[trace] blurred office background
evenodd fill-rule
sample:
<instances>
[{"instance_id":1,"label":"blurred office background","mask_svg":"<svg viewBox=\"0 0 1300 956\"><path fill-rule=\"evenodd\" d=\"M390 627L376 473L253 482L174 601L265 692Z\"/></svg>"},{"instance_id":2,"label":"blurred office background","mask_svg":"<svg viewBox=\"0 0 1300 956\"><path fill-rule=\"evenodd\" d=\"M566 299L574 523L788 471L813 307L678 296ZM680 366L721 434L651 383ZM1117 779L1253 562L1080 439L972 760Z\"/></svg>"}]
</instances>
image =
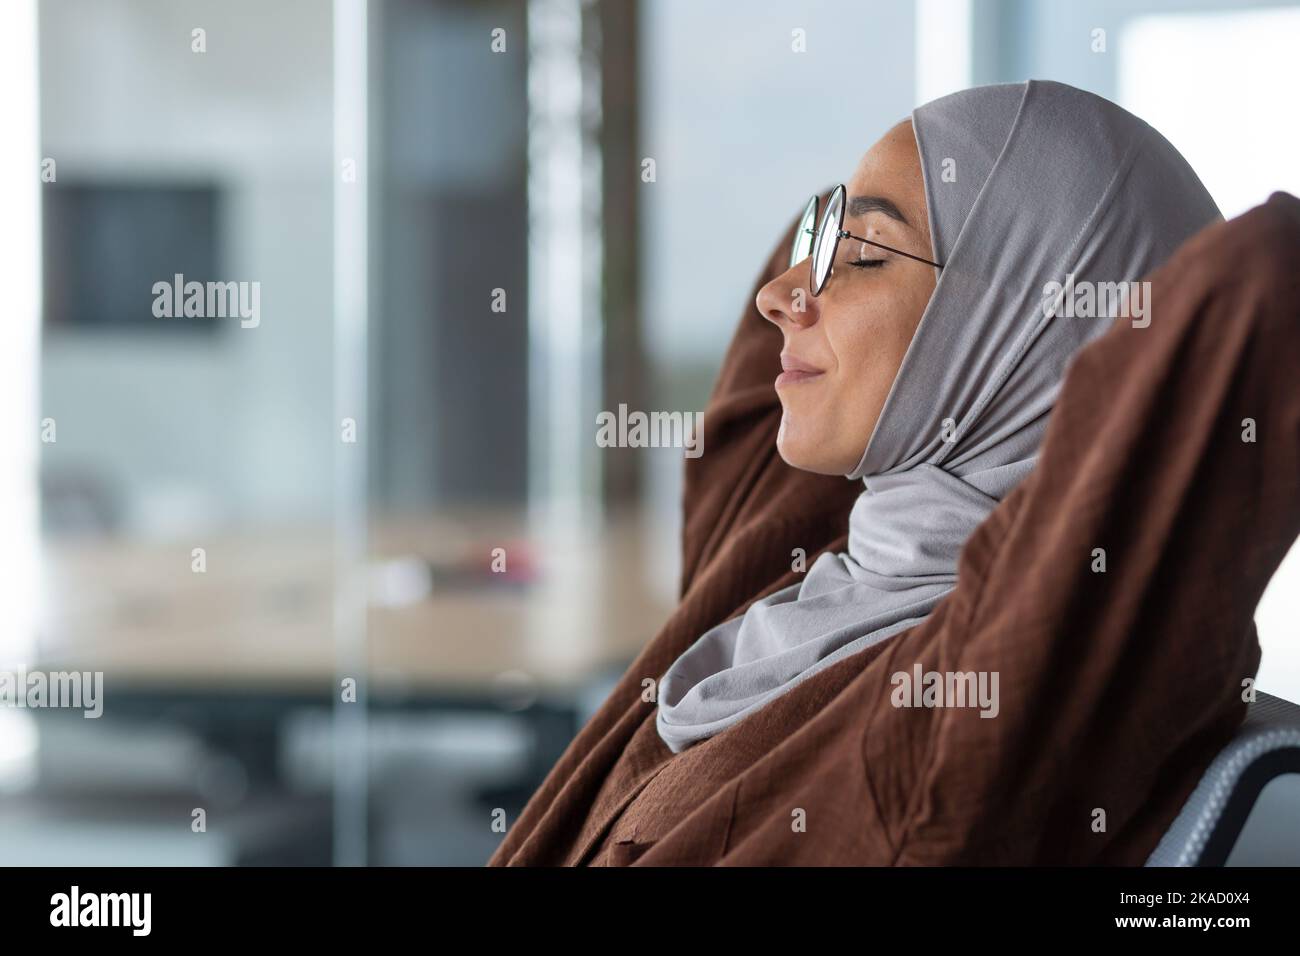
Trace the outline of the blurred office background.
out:
<instances>
[{"instance_id":1,"label":"blurred office background","mask_svg":"<svg viewBox=\"0 0 1300 956\"><path fill-rule=\"evenodd\" d=\"M1283 188L1300 194L1300 128L1288 121L1300 80L1300 4L1102 0L1079 4L978 0L747 2L524 0L14 0L0 9L0 75L4 81L0 272L9 305L0 362L6 455L0 465L0 669L103 671L105 715L0 708L0 863L229 864L480 864L582 722L671 610L675 595L682 450L597 448L594 417L601 410L700 411L759 264L810 192L846 178L863 150L919 102L977 83L1051 77L1096 91L1143 115L1185 153L1230 217ZM1259 608L1263 690L1300 701L1300 550L1291 555ZM155 318L151 285L178 272L193 280L259 283L259 320Z\"/></svg>"}]
</instances>

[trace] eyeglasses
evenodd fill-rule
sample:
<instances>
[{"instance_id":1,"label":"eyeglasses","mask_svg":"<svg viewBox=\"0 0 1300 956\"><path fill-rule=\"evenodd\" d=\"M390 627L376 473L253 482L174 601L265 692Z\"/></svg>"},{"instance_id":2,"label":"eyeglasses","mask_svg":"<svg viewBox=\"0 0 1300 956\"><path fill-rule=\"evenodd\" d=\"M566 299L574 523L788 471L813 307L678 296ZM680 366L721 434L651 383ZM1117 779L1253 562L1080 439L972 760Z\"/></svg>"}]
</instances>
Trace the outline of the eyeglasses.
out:
<instances>
[{"instance_id":1,"label":"eyeglasses","mask_svg":"<svg viewBox=\"0 0 1300 956\"><path fill-rule=\"evenodd\" d=\"M790 268L811 255L811 273L810 290L813 296L819 295L831 273L840 239L849 238L942 269L941 264L850 233L843 229L846 193L846 187L840 183L832 192L818 226L819 195L814 195L807 204L797 227L791 249Z\"/></svg>"}]
</instances>

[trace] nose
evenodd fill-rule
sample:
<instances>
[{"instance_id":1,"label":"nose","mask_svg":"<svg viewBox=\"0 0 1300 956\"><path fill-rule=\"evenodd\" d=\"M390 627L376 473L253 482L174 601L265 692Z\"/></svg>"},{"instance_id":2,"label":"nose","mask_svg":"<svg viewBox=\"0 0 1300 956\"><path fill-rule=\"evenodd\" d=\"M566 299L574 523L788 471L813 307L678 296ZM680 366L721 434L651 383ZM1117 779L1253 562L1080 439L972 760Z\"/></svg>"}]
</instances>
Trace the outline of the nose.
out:
<instances>
[{"instance_id":1,"label":"nose","mask_svg":"<svg viewBox=\"0 0 1300 956\"><path fill-rule=\"evenodd\" d=\"M804 327L816 324L818 313L817 300L810 294L807 283L809 268L806 258L764 285L756 297L756 307L762 316L782 328L786 326Z\"/></svg>"}]
</instances>

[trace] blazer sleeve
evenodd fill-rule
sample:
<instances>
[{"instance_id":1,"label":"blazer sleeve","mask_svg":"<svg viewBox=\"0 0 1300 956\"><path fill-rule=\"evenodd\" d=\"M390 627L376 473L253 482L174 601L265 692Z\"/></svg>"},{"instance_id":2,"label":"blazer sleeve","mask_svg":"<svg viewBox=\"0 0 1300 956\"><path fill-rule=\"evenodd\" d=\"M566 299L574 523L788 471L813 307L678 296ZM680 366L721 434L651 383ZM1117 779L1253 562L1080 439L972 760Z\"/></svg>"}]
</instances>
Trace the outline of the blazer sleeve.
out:
<instances>
[{"instance_id":1,"label":"blazer sleeve","mask_svg":"<svg viewBox=\"0 0 1300 956\"><path fill-rule=\"evenodd\" d=\"M1150 278L1151 322L1145 329L1122 317L1071 362L1035 470L967 541L947 609L893 642L883 673L985 674L995 707L895 707L887 686L865 697L869 713L860 744L868 779L898 863L1048 863L1072 860L1141 864L1216 753L1240 725L1260 655L1253 615L1260 596L1300 529L1300 200L1276 193L1265 206L1200 232Z\"/></svg>"}]
</instances>

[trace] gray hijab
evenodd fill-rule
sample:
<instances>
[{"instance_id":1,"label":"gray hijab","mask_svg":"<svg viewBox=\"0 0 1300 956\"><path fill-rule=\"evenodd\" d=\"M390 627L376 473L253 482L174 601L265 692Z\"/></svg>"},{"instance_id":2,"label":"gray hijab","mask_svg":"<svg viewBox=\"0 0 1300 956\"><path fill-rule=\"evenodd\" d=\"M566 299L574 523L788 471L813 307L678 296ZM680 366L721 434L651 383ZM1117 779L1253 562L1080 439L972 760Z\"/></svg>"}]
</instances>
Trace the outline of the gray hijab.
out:
<instances>
[{"instance_id":1,"label":"gray hijab","mask_svg":"<svg viewBox=\"0 0 1300 956\"><path fill-rule=\"evenodd\" d=\"M944 267L858 466L848 477L866 485L851 511L847 553L821 555L799 583L774 593L701 636L660 678L657 731L674 753L720 732L826 667L920 623L955 585L959 553L968 536L1031 470L1062 380L1072 355L1123 313L1112 307L1101 318L1047 317L1044 288L1074 275L1075 303L1082 283L1136 282L1164 261L1189 235L1222 216L1183 156L1147 124L1105 99L1056 82L1031 82L969 89L919 107L911 114L922 166L934 254Z\"/></svg>"}]
</instances>

